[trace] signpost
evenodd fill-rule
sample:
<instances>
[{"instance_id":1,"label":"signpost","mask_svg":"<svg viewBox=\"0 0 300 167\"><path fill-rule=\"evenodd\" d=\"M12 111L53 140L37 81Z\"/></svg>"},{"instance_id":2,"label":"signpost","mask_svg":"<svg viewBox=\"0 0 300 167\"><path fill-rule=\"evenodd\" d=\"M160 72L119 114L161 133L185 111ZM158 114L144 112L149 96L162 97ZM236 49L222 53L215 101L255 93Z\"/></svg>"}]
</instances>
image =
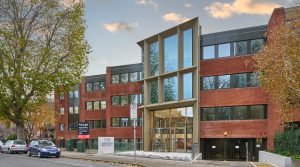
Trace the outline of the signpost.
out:
<instances>
[{"instance_id":1,"label":"signpost","mask_svg":"<svg viewBox=\"0 0 300 167\"><path fill-rule=\"evenodd\" d=\"M137 103L132 103L130 106L130 117L132 121L133 119L134 133L134 149L135 165L136 163L136 131L137 115Z\"/></svg>"},{"instance_id":2,"label":"signpost","mask_svg":"<svg viewBox=\"0 0 300 167\"><path fill-rule=\"evenodd\" d=\"M89 139L89 124L84 122L79 122L78 125L78 139L83 139L83 143L84 149L85 151L85 139Z\"/></svg>"}]
</instances>

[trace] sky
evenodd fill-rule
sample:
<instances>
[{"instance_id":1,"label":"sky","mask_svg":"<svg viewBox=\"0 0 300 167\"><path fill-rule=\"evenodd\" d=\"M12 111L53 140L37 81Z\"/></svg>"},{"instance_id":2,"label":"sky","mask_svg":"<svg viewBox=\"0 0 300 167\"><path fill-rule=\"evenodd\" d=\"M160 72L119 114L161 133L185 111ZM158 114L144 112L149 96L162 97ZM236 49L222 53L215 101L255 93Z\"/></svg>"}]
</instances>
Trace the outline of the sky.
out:
<instances>
[{"instance_id":1,"label":"sky","mask_svg":"<svg viewBox=\"0 0 300 167\"><path fill-rule=\"evenodd\" d=\"M92 52L88 55L89 59L89 64L85 75L91 75L106 74L106 66L114 66L137 63L141 63L141 52L140 48L137 44L137 42L193 18L198 17L201 28L202 34L206 34L211 33L254 26L267 24L273 9L277 7L289 7L293 4L288 0L85 0L85 18L87 27L85 36L91 47Z\"/></svg>"}]
</instances>

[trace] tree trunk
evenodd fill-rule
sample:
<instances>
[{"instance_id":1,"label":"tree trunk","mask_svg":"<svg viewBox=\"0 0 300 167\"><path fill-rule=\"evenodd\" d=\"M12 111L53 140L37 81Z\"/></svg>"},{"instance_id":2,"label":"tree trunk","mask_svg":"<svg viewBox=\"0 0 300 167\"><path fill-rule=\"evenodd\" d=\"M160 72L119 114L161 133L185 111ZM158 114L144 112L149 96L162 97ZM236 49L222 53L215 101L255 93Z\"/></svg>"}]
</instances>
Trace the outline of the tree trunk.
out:
<instances>
[{"instance_id":1,"label":"tree trunk","mask_svg":"<svg viewBox=\"0 0 300 167\"><path fill-rule=\"evenodd\" d=\"M17 138L19 140L25 140L25 132L24 123L19 123L17 124L16 124Z\"/></svg>"}]
</instances>

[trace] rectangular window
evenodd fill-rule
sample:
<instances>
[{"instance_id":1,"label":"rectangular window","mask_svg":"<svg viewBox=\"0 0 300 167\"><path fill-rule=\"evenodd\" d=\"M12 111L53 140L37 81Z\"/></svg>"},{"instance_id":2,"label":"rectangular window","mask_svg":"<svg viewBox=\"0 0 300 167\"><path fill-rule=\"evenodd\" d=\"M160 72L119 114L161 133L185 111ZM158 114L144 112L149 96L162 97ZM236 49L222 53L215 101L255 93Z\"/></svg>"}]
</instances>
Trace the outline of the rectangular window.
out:
<instances>
[{"instance_id":1,"label":"rectangular window","mask_svg":"<svg viewBox=\"0 0 300 167\"><path fill-rule=\"evenodd\" d=\"M120 100L119 96L113 96L112 95L111 100L112 105L120 105Z\"/></svg>"},{"instance_id":2,"label":"rectangular window","mask_svg":"<svg viewBox=\"0 0 300 167\"><path fill-rule=\"evenodd\" d=\"M94 82L93 85L93 90L96 91L100 90L100 83L98 82Z\"/></svg>"},{"instance_id":3,"label":"rectangular window","mask_svg":"<svg viewBox=\"0 0 300 167\"><path fill-rule=\"evenodd\" d=\"M251 118L254 119L266 119L266 115L267 115L265 111L266 111L265 106L266 105L254 105L256 106L251 106Z\"/></svg>"},{"instance_id":4,"label":"rectangular window","mask_svg":"<svg viewBox=\"0 0 300 167\"><path fill-rule=\"evenodd\" d=\"M128 81L128 73L124 73L126 74L121 74L121 83L127 83Z\"/></svg>"},{"instance_id":5,"label":"rectangular window","mask_svg":"<svg viewBox=\"0 0 300 167\"><path fill-rule=\"evenodd\" d=\"M74 97L74 92L73 91L69 91L69 99L73 99Z\"/></svg>"},{"instance_id":6,"label":"rectangular window","mask_svg":"<svg viewBox=\"0 0 300 167\"><path fill-rule=\"evenodd\" d=\"M78 106L75 106L74 109L74 114L78 114L79 112Z\"/></svg>"},{"instance_id":7,"label":"rectangular window","mask_svg":"<svg viewBox=\"0 0 300 167\"><path fill-rule=\"evenodd\" d=\"M231 56L230 49L230 43L225 43L227 44L219 44L218 47L218 57L227 57Z\"/></svg>"},{"instance_id":8,"label":"rectangular window","mask_svg":"<svg viewBox=\"0 0 300 167\"><path fill-rule=\"evenodd\" d=\"M152 80L154 81L150 81L149 83L149 87L150 103L154 104L152 103L158 103L158 80Z\"/></svg>"},{"instance_id":9,"label":"rectangular window","mask_svg":"<svg viewBox=\"0 0 300 167\"><path fill-rule=\"evenodd\" d=\"M262 47L264 43L264 40L262 39L254 39L256 40L251 40L250 44L251 42L251 53L254 54L258 52Z\"/></svg>"},{"instance_id":10,"label":"rectangular window","mask_svg":"<svg viewBox=\"0 0 300 167\"><path fill-rule=\"evenodd\" d=\"M138 96L139 100L138 99L139 103L137 104L143 104L144 99L143 98L143 94L139 94Z\"/></svg>"},{"instance_id":11,"label":"rectangular window","mask_svg":"<svg viewBox=\"0 0 300 167\"><path fill-rule=\"evenodd\" d=\"M248 85L246 86L253 87L258 87L259 85L258 74L256 73L249 73L248 76L249 74L249 78Z\"/></svg>"},{"instance_id":12,"label":"rectangular window","mask_svg":"<svg viewBox=\"0 0 300 167\"><path fill-rule=\"evenodd\" d=\"M178 88L178 81L177 76L173 76L175 77L171 77L163 79L163 85L164 101L166 102L170 101L174 101L178 99L178 92L177 94Z\"/></svg>"},{"instance_id":13,"label":"rectangular window","mask_svg":"<svg viewBox=\"0 0 300 167\"><path fill-rule=\"evenodd\" d=\"M120 125L120 118L111 118L111 126L114 127L119 127Z\"/></svg>"},{"instance_id":14,"label":"rectangular window","mask_svg":"<svg viewBox=\"0 0 300 167\"><path fill-rule=\"evenodd\" d=\"M193 46L193 31L190 27L190 29L184 30L183 33L183 67L186 68L192 66L192 56L193 50L192 52Z\"/></svg>"},{"instance_id":15,"label":"rectangular window","mask_svg":"<svg viewBox=\"0 0 300 167\"><path fill-rule=\"evenodd\" d=\"M164 71L165 73L174 71L178 69L178 38L177 34L174 34L174 35L164 38L163 43L164 47L163 48L164 67Z\"/></svg>"},{"instance_id":16,"label":"rectangular window","mask_svg":"<svg viewBox=\"0 0 300 167\"><path fill-rule=\"evenodd\" d=\"M206 46L202 47L203 53L203 59L205 60L206 59L210 59L215 58L215 46L213 45L211 46Z\"/></svg>"},{"instance_id":17,"label":"rectangular window","mask_svg":"<svg viewBox=\"0 0 300 167\"><path fill-rule=\"evenodd\" d=\"M138 72L134 72L130 73L130 82L134 82L138 81Z\"/></svg>"},{"instance_id":18,"label":"rectangular window","mask_svg":"<svg viewBox=\"0 0 300 167\"><path fill-rule=\"evenodd\" d=\"M100 109L100 105L99 101L94 101L93 104L93 110L99 110Z\"/></svg>"},{"instance_id":19,"label":"rectangular window","mask_svg":"<svg viewBox=\"0 0 300 167\"><path fill-rule=\"evenodd\" d=\"M248 111L248 107L246 106L235 106L234 109L234 113L233 115L235 120L244 120L249 119Z\"/></svg>"},{"instance_id":20,"label":"rectangular window","mask_svg":"<svg viewBox=\"0 0 300 167\"><path fill-rule=\"evenodd\" d=\"M106 89L105 82L100 82L100 87L101 91L104 91Z\"/></svg>"},{"instance_id":21,"label":"rectangular window","mask_svg":"<svg viewBox=\"0 0 300 167\"><path fill-rule=\"evenodd\" d=\"M94 122L95 128L105 128L106 127L106 123L105 122L107 121L103 120L95 120Z\"/></svg>"},{"instance_id":22,"label":"rectangular window","mask_svg":"<svg viewBox=\"0 0 300 167\"><path fill-rule=\"evenodd\" d=\"M85 122L89 124L89 129L94 129L94 121L90 120L88 120Z\"/></svg>"},{"instance_id":23,"label":"rectangular window","mask_svg":"<svg viewBox=\"0 0 300 167\"><path fill-rule=\"evenodd\" d=\"M74 112L73 111L73 107L69 107L69 114L73 114Z\"/></svg>"},{"instance_id":24,"label":"rectangular window","mask_svg":"<svg viewBox=\"0 0 300 167\"><path fill-rule=\"evenodd\" d=\"M202 120L204 121L208 121L215 120L216 118L215 112L215 108L213 107L209 108L202 108L201 113L202 111L201 116L202 114Z\"/></svg>"},{"instance_id":25,"label":"rectangular window","mask_svg":"<svg viewBox=\"0 0 300 167\"><path fill-rule=\"evenodd\" d=\"M60 100L63 100L64 98L64 92L60 92L59 95Z\"/></svg>"},{"instance_id":26,"label":"rectangular window","mask_svg":"<svg viewBox=\"0 0 300 167\"><path fill-rule=\"evenodd\" d=\"M124 127L130 126L129 122L129 118L121 118L121 126Z\"/></svg>"},{"instance_id":27,"label":"rectangular window","mask_svg":"<svg viewBox=\"0 0 300 167\"><path fill-rule=\"evenodd\" d=\"M63 124L59 124L59 127L60 131L64 131L65 128L64 127L65 124L61 123Z\"/></svg>"},{"instance_id":28,"label":"rectangular window","mask_svg":"<svg viewBox=\"0 0 300 167\"><path fill-rule=\"evenodd\" d=\"M128 96L126 94L125 96L121 96L121 105L127 105L128 103Z\"/></svg>"},{"instance_id":29,"label":"rectangular window","mask_svg":"<svg viewBox=\"0 0 300 167\"><path fill-rule=\"evenodd\" d=\"M101 104L101 109L106 109L106 101L102 101L100 102Z\"/></svg>"},{"instance_id":30,"label":"rectangular window","mask_svg":"<svg viewBox=\"0 0 300 167\"><path fill-rule=\"evenodd\" d=\"M79 98L79 91L77 90L74 91L74 96L75 98Z\"/></svg>"},{"instance_id":31,"label":"rectangular window","mask_svg":"<svg viewBox=\"0 0 300 167\"><path fill-rule=\"evenodd\" d=\"M185 73L187 74L183 74L183 99L188 99L193 98L193 84L192 80L193 82L192 77L193 77L192 73Z\"/></svg>"},{"instance_id":32,"label":"rectangular window","mask_svg":"<svg viewBox=\"0 0 300 167\"><path fill-rule=\"evenodd\" d=\"M129 95L130 99L130 104L138 104L138 95Z\"/></svg>"},{"instance_id":33,"label":"rectangular window","mask_svg":"<svg viewBox=\"0 0 300 167\"><path fill-rule=\"evenodd\" d=\"M203 90L210 90L215 89L215 77L213 76L209 76L211 77L203 77L202 82L203 80L202 88L203 86Z\"/></svg>"},{"instance_id":34,"label":"rectangular window","mask_svg":"<svg viewBox=\"0 0 300 167\"><path fill-rule=\"evenodd\" d=\"M156 41L152 43L149 46L149 77L158 75L158 46L159 48L158 43L158 41Z\"/></svg>"},{"instance_id":35,"label":"rectangular window","mask_svg":"<svg viewBox=\"0 0 300 167\"><path fill-rule=\"evenodd\" d=\"M60 115L64 115L64 107L61 107L60 110Z\"/></svg>"},{"instance_id":36,"label":"rectangular window","mask_svg":"<svg viewBox=\"0 0 300 167\"><path fill-rule=\"evenodd\" d=\"M86 103L86 110L93 110L93 102L91 101L87 102Z\"/></svg>"},{"instance_id":37,"label":"rectangular window","mask_svg":"<svg viewBox=\"0 0 300 167\"><path fill-rule=\"evenodd\" d=\"M119 75L117 73L116 75L112 75L112 84L118 84L120 82L119 79Z\"/></svg>"},{"instance_id":38,"label":"rectangular window","mask_svg":"<svg viewBox=\"0 0 300 167\"><path fill-rule=\"evenodd\" d=\"M217 108L216 108L215 112L216 120L230 120L231 118L231 107L219 107Z\"/></svg>"},{"instance_id":39,"label":"rectangular window","mask_svg":"<svg viewBox=\"0 0 300 167\"><path fill-rule=\"evenodd\" d=\"M93 83L86 83L86 91L92 91L93 85Z\"/></svg>"},{"instance_id":40,"label":"rectangular window","mask_svg":"<svg viewBox=\"0 0 300 167\"><path fill-rule=\"evenodd\" d=\"M231 85L232 88L241 88L246 87L246 81L247 77L246 73L242 73L244 74L236 74L232 75L231 74L233 83Z\"/></svg>"},{"instance_id":41,"label":"rectangular window","mask_svg":"<svg viewBox=\"0 0 300 167\"><path fill-rule=\"evenodd\" d=\"M234 55L237 56L242 55L246 55L247 53L247 41L241 41L239 42L235 42L234 45Z\"/></svg>"},{"instance_id":42,"label":"rectangular window","mask_svg":"<svg viewBox=\"0 0 300 167\"><path fill-rule=\"evenodd\" d=\"M218 78L218 87L219 89L230 88L230 75L222 75L224 76L220 76L216 77Z\"/></svg>"}]
</instances>

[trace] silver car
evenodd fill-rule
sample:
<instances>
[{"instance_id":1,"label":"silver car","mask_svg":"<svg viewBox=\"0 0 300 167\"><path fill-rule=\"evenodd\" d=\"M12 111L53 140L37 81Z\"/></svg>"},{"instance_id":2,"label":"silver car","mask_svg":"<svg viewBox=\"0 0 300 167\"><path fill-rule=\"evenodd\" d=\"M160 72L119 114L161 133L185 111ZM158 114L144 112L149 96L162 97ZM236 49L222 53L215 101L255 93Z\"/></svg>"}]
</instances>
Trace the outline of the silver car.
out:
<instances>
[{"instance_id":1,"label":"silver car","mask_svg":"<svg viewBox=\"0 0 300 167\"><path fill-rule=\"evenodd\" d=\"M19 140L10 140L8 141L2 146L2 150L3 152L7 152L11 154L12 153L17 153L21 152L27 154L28 148L28 147L25 141Z\"/></svg>"},{"instance_id":2,"label":"silver car","mask_svg":"<svg viewBox=\"0 0 300 167\"><path fill-rule=\"evenodd\" d=\"M0 140L0 153L2 153L2 147L4 143Z\"/></svg>"}]
</instances>

